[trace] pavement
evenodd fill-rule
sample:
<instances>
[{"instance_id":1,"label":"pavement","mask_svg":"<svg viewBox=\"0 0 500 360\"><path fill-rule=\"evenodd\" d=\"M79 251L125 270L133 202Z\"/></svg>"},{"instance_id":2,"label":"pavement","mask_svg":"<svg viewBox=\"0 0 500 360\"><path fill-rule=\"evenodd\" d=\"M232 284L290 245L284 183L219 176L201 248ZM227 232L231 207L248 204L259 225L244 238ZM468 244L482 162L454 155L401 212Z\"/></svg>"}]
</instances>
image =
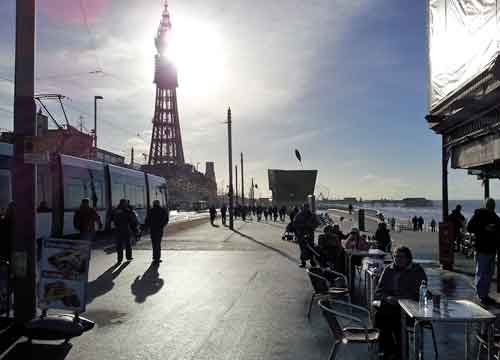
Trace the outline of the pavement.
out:
<instances>
[{"instance_id":1,"label":"pavement","mask_svg":"<svg viewBox=\"0 0 500 360\"><path fill-rule=\"evenodd\" d=\"M5 359L248 359L327 359L333 338L318 308L314 305L310 320L306 315L312 289L304 270L298 267L299 250L296 243L280 240L286 224L235 221L235 232L222 225L212 226L205 221L172 233L168 231L162 242L162 263L158 266L151 266L151 243L146 236L134 246L133 261L116 265L116 254L99 249L93 249L89 278L87 311L83 315L97 323L93 330L65 345L50 342L29 344L22 339L0 358ZM460 332L447 329L437 329L439 346L443 350L439 358L446 359L460 355L463 343ZM337 358L346 360L367 358L366 347L357 345L339 354ZM424 249L424 242L414 250L419 254L433 256L431 250ZM355 219L344 219L343 231L355 225ZM401 240L418 242L424 240L403 236ZM458 283L463 284L461 277L453 277ZM368 223L368 231L375 225ZM426 344L432 343L426 337Z\"/></svg>"}]
</instances>

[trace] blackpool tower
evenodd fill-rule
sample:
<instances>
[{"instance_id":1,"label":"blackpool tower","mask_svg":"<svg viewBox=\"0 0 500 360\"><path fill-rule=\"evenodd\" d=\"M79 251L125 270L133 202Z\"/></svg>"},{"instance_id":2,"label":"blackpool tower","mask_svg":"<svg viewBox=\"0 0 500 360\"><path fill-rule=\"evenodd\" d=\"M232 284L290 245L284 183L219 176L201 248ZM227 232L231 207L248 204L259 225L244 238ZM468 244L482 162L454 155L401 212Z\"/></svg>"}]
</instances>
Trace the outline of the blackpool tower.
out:
<instances>
[{"instance_id":1,"label":"blackpool tower","mask_svg":"<svg viewBox=\"0 0 500 360\"><path fill-rule=\"evenodd\" d=\"M181 135L177 102L176 88L178 87L177 72L175 66L168 57L168 48L169 38L171 31L171 24L167 1L165 1L162 17L155 40L155 44L157 51L155 58L155 71L154 82L156 85L156 95L154 115L152 122L153 126L149 156L149 165L180 165L184 164L184 156Z\"/></svg>"}]
</instances>

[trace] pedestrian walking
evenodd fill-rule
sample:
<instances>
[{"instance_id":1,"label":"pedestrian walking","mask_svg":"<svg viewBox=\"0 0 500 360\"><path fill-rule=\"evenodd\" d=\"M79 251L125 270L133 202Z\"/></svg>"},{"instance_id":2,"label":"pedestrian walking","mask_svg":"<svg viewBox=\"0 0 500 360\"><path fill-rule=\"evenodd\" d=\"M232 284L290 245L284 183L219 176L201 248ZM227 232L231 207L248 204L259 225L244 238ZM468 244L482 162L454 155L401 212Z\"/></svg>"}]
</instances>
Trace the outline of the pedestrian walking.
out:
<instances>
[{"instance_id":1,"label":"pedestrian walking","mask_svg":"<svg viewBox=\"0 0 500 360\"><path fill-rule=\"evenodd\" d=\"M375 233L374 237L377 243L377 248L382 251L390 253L391 251L391 246L392 244L391 239L390 232L387 228L386 223L382 222L378 224L378 227Z\"/></svg>"},{"instance_id":2,"label":"pedestrian walking","mask_svg":"<svg viewBox=\"0 0 500 360\"><path fill-rule=\"evenodd\" d=\"M278 207L275 205L272 209L273 218L274 222L277 222L278 216Z\"/></svg>"},{"instance_id":3,"label":"pedestrian walking","mask_svg":"<svg viewBox=\"0 0 500 360\"><path fill-rule=\"evenodd\" d=\"M314 231L319 224L316 218L315 214L312 213L310 209L309 204L304 204L302 210L294 217L293 224L296 236L298 240L300 251L300 256L301 262L300 267L306 267L306 261L309 260L312 267L317 266L316 265L309 247L314 245Z\"/></svg>"},{"instance_id":4,"label":"pedestrian walking","mask_svg":"<svg viewBox=\"0 0 500 360\"><path fill-rule=\"evenodd\" d=\"M454 249L457 253L460 250L462 243L463 234L462 233L465 227L465 218L461 212L462 206L458 203L447 219L452 223L454 236Z\"/></svg>"},{"instance_id":5,"label":"pedestrian walking","mask_svg":"<svg viewBox=\"0 0 500 360\"><path fill-rule=\"evenodd\" d=\"M210 217L210 221L212 226L215 226L214 222L216 218L217 212L215 205L211 205L209 211Z\"/></svg>"},{"instance_id":6,"label":"pedestrian walking","mask_svg":"<svg viewBox=\"0 0 500 360\"><path fill-rule=\"evenodd\" d=\"M153 206L148 212L145 221L145 229L149 229L152 243L153 255L153 263L161 263L161 243L163 236L164 230L169 221L169 213L168 209L161 207L159 200L153 200Z\"/></svg>"},{"instance_id":7,"label":"pedestrian walking","mask_svg":"<svg viewBox=\"0 0 500 360\"><path fill-rule=\"evenodd\" d=\"M422 232L423 230L424 220L422 216L419 216L417 220L418 226L418 230Z\"/></svg>"},{"instance_id":8,"label":"pedestrian walking","mask_svg":"<svg viewBox=\"0 0 500 360\"><path fill-rule=\"evenodd\" d=\"M396 221L395 217L393 217L390 220L390 224L392 232L393 231L395 231Z\"/></svg>"},{"instance_id":9,"label":"pedestrian walking","mask_svg":"<svg viewBox=\"0 0 500 360\"><path fill-rule=\"evenodd\" d=\"M418 220L417 216L414 216L412 219L413 231L417 231L418 229Z\"/></svg>"},{"instance_id":10,"label":"pedestrian walking","mask_svg":"<svg viewBox=\"0 0 500 360\"><path fill-rule=\"evenodd\" d=\"M295 206L292 211L291 211L289 215L290 221L291 222L293 222L295 217L299 212L299 210L297 206Z\"/></svg>"},{"instance_id":11,"label":"pedestrian walking","mask_svg":"<svg viewBox=\"0 0 500 360\"><path fill-rule=\"evenodd\" d=\"M225 204L223 204L220 209L221 215L222 223L224 226L226 225L226 221L227 207Z\"/></svg>"},{"instance_id":12,"label":"pedestrian walking","mask_svg":"<svg viewBox=\"0 0 500 360\"><path fill-rule=\"evenodd\" d=\"M266 208L265 206L263 211L265 220L266 221L267 221L269 213L268 210L267 206Z\"/></svg>"},{"instance_id":13,"label":"pedestrian walking","mask_svg":"<svg viewBox=\"0 0 500 360\"><path fill-rule=\"evenodd\" d=\"M117 262L120 263L123 259L123 251L125 246L125 251L126 259L130 261L133 259L132 254L131 239L132 231L137 228L138 222L137 218L134 213L129 207L126 199L121 199L117 208L112 212L111 220L115 226L115 235L117 255Z\"/></svg>"},{"instance_id":14,"label":"pedestrian walking","mask_svg":"<svg viewBox=\"0 0 500 360\"><path fill-rule=\"evenodd\" d=\"M491 198L486 199L484 208L476 209L467 226L467 231L474 234L476 238L475 245L476 256L475 283L477 294L482 304L487 305L493 305L497 302L489 296L490 286L495 267L495 256L499 247L500 225L500 218L495 212L495 201Z\"/></svg>"},{"instance_id":15,"label":"pedestrian walking","mask_svg":"<svg viewBox=\"0 0 500 360\"><path fill-rule=\"evenodd\" d=\"M81 240L92 241L95 239L96 227L96 222L101 230L103 226L100 217L97 212L94 208L90 207L90 201L87 197L81 200L81 204L79 208L75 211L73 218L73 224L75 228L79 231Z\"/></svg>"},{"instance_id":16,"label":"pedestrian walking","mask_svg":"<svg viewBox=\"0 0 500 360\"><path fill-rule=\"evenodd\" d=\"M433 218L430 223L431 228L431 232L436 232L436 220Z\"/></svg>"}]
</instances>

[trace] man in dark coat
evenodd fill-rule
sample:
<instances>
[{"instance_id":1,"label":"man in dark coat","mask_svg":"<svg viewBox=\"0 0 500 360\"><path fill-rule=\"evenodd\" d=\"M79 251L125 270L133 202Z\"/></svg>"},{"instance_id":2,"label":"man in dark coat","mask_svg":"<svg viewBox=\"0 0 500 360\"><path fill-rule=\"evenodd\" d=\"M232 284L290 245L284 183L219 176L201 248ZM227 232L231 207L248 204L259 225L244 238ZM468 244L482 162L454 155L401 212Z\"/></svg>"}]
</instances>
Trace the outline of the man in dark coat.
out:
<instances>
[{"instance_id":1,"label":"man in dark coat","mask_svg":"<svg viewBox=\"0 0 500 360\"><path fill-rule=\"evenodd\" d=\"M209 209L210 221L212 226L215 226L214 222L216 218L217 211L214 205L211 205Z\"/></svg>"},{"instance_id":2,"label":"man in dark coat","mask_svg":"<svg viewBox=\"0 0 500 360\"><path fill-rule=\"evenodd\" d=\"M0 258L10 261L13 240L14 210L14 202L10 202L4 214L0 214L0 233L2 238L2 242L0 244Z\"/></svg>"},{"instance_id":3,"label":"man in dark coat","mask_svg":"<svg viewBox=\"0 0 500 360\"><path fill-rule=\"evenodd\" d=\"M377 248L381 250L386 252L390 252L391 250L391 239L389 231L387 228L386 223L382 222L380 222L376 231L374 237L377 243Z\"/></svg>"},{"instance_id":4,"label":"man in dark coat","mask_svg":"<svg viewBox=\"0 0 500 360\"><path fill-rule=\"evenodd\" d=\"M495 304L495 300L489 297L490 286L492 277L494 273L496 252L499 246L500 226L500 218L495 212L495 201L490 198L485 200L485 207L475 211L467 226L468 232L475 234L476 266L475 282L477 294L481 302L485 305L490 305Z\"/></svg>"},{"instance_id":5,"label":"man in dark coat","mask_svg":"<svg viewBox=\"0 0 500 360\"><path fill-rule=\"evenodd\" d=\"M293 223L294 228L296 236L298 240L299 245L301 254L300 255L301 262L300 267L306 267L306 261L309 260L312 266L317 266L312 256L309 246L314 245L314 230L319 224L315 214L312 213L310 209L309 204L304 204L302 209L295 217Z\"/></svg>"},{"instance_id":6,"label":"man in dark coat","mask_svg":"<svg viewBox=\"0 0 500 360\"><path fill-rule=\"evenodd\" d=\"M461 244L462 238L462 231L465 226L465 218L461 212L462 207L459 203L447 218L453 224L454 240L454 247L455 251L460 251Z\"/></svg>"},{"instance_id":7,"label":"man in dark coat","mask_svg":"<svg viewBox=\"0 0 500 360\"><path fill-rule=\"evenodd\" d=\"M117 255L117 262L120 263L123 259L123 247L125 247L126 259L130 261L132 259L132 254L131 241L130 243L132 229L137 228L138 220L134 213L129 207L126 199L121 199L119 205L112 213L111 220L115 226L115 235Z\"/></svg>"},{"instance_id":8,"label":"man in dark coat","mask_svg":"<svg viewBox=\"0 0 500 360\"><path fill-rule=\"evenodd\" d=\"M225 227L226 223L226 218L227 208L225 204L223 204L220 209L221 215L222 223Z\"/></svg>"},{"instance_id":9,"label":"man in dark coat","mask_svg":"<svg viewBox=\"0 0 500 360\"><path fill-rule=\"evenodd\" d=\"M169 218L169 213L167 209L160 207L160 200L153 201L153 206L148 212L145 221L145 228L150 229L150 233L151 237L153 252L153 263L161 263L161 243L165 226L168 224Z\"/></svg>"},{"instance_id":10,"label":"man in dark coat","mask_svg":"<svg viewBox=\"0 0 500 360\"><path fill-rule=\"evenodd\" d=\"M409 248L403 246L395 249L394 262L386 267L382 273L375 294L375 299L380 301L380 307L377 312L375 318L375 327L380 330L380 337L379 339L380 349L384 354L384 359L401 359L400 353L401 347L401 310L398 303L398 299L411 299L417 301L419 300L419 288L423 281L427 281L426 275L421 266L412 262L412 255Z\"/></svg>"}]
</instances>

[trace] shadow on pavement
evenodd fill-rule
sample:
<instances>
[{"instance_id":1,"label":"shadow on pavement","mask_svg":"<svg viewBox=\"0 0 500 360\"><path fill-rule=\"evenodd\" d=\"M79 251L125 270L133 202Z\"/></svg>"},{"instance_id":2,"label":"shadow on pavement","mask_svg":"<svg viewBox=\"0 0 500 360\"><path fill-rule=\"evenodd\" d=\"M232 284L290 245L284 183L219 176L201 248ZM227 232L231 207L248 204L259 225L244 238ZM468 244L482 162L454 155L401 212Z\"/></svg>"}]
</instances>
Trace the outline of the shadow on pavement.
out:
<instances>
[{"instance_id":1,"label":"shadow on pavement","mask_svg":"<svg viewBox=\"0 0 500 360\"><path fill-rule=\"evenodd\" d=\"M297 263L298 260L281 250L264 243L254 238L235 229L235 230L232 231L237 234L262 246L279 254L294 263Z\"/></svg>"},{"instance_id":2,"label":"shadow on pavement","mask_svg":"<svg viewBox=\"0 0 500 360\"><path fill-rule=\"evenodd\" d=\"M129 265L129 261L121 264L116 263L109 268L96 279L88 283L87 300L88 305L96 298L105 294L111 290L114 286L114 279Z\"/></svg>"},{"instance_id":3,"label":"shadow on pavement","mask_svg":"<svg viewBox=\"0 0 500 360\"><path fill-rule=\"evenodd\" d=\"M41 359L62 360L66 358L70 351L72 347L71 343L56 344L58 345L50 344L37 344L26 341L16 344L2 359L8 360L21 359L25 360L36 359Z\"/></svg>"},{"instance_id":4,"label":"shadow on pavement","mask_svg":"<svg viewBox=\"0 0 500 360\"><path fill-rule=\"evenodd\" d=\"M147 297L153 295L159 291L162 287L164 283L163 279L159 278L159 271L158 273L159 264L151 264L142 276L137 276L131 286L131 291L134 296L137 303L142 303L146 301Z\"/></svg>"}]
</instances>

